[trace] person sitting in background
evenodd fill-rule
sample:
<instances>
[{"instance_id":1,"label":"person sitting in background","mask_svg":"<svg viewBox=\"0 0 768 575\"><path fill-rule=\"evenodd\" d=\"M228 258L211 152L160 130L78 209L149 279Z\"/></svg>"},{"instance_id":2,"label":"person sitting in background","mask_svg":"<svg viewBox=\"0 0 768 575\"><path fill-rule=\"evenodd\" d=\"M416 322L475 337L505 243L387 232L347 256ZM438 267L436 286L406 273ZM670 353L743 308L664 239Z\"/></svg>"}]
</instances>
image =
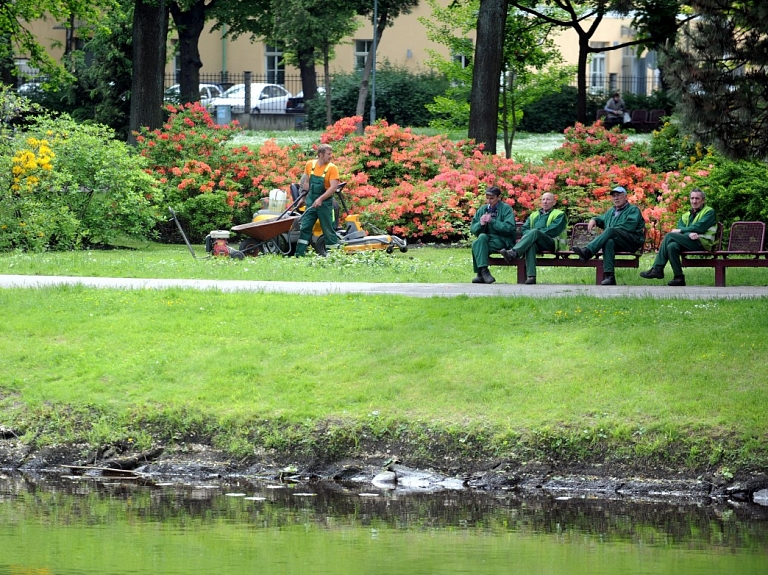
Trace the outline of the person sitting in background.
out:
<instances>
[{"instance_id":1,"label":"person sitting in background","mask_svg":"<svg viewBox=\"0 0 768 575\"><path fill-rule=\"evenodd\" d=\"M604 109L607 113L605 124L607 126L621 125L624 121L626 110L625 104L619 93L620 92L615 92L605 105Z\"/></svg>"},{"instance_id":2,"label":"person sitting in background","mask_svg":"<svg viewBox=\"0 0 768 575\"><path fill-rule=\"evenodd\" d=\"M478 209L471 223L470 230L473 235L478 236L472 244L473 266L476 276L472 279L472 283L494 283L495 279L488 270L490 251L498 252L502 249L511 248L516 238L516 225L514 212L511 206L500 200L501 191L498 187L492 186L485 191L486 204Z\"/></svg>"},{"instance_id":3,"label":"person sitting in background","mask_svg":"<svg viewBox=\"0 0 768 575\"><path fill-rule=\"evenodd\" d=\"M695 188L690 193L689 199L691 206L691 210L684 213L678 222L677 227L665 235L651 269L640 273L641 277L647 279L663 279L665 265L669 261L675 277L668 282L668 286L685 286L685 277L682 269L680 251L705 251L710 250L714 242L717 229L717 219L714 209L705 205L706 197L702 190Z\"/></svg>"},{"instance_id":4,"label":"person sitting in background","mask_svg":"<svg viewBox=\"0 0 768 575\"><path fill-rule=\"evenodd\" d=\"M525 284L531 285L536 283L536 251L554 251L567 244L565 232L567 222L564 211L554 209L555 201L555 195L546 191L540 198L541 209L530 214L522 228L522 238L509 250L501 249L500 253L509 264L514 258L523 257L526 261L526 279Z\"/></svg>"}]
</instances>

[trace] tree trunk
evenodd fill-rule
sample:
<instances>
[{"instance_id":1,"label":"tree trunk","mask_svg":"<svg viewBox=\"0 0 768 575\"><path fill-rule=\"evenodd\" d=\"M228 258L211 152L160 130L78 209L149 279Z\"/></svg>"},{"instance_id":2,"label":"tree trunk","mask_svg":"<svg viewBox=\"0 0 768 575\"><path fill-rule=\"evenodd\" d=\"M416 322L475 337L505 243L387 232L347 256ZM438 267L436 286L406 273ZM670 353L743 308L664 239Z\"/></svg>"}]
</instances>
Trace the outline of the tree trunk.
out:
<instances>
[{"instance_id":1,"label":"tree trunk","mask_svg":"<svg viewBox=\"0 0 768 575\"><path fill-rule=\"evenodd\" d=\"M369 91L369 82L374 60L376 55L373 49L368 52L362 74L361 82L355 115L363 117L365 110L365 105ZM377 49L387 22L388 14L385 10L378 14L378 21L376 24L376 42L375 42ZM358 131L362 134L363 128L362 123L358 126Z\"/></svg>"},{"instance_id":2,"label":"tree trunk","mask_svg":"<svg viewBox=\"0 0 768 575\"><path fill-rule=\"evenodd\" d=\"M135 144L135 137L132 133L143 127L154 129L162 126L163 79L166 56L166 43L168 20L168 10L164 0L137 0L134 12L132 45L133 69L128 143Z\"/></svg>"},{"instance_id":3,"label":"tree trunk","mask_svg":"<svg viewBox=\"0 0 768 575\"><path fill-rule=\"evenodd\" d=\"M314 47L306 49L300 49L298 54L299 67L302 85L303 97L305 102L314 98L317 93L317 77L315 65Z\"/></svg>"},{"instance_id":4,"label":"tree trunk","mask_svg":"<svg viewBox=\"0 0 768 575\"><path fill-rule=\"evenodd\" d=\"M577 64L577 121L583 124L587 124L587 75L588 57L590 52L589 43L589 36L581 34L579 36L579 52Z\"/></svg>"},{"instance_id":5,"label":"tree trunk","mask_svg":"<svg viewBox=\"0 0 768 575\"><path fill-rule=\"evenodd\" d=\"M330 54L330 46L325 46L323 50L324 77L325 93L326 121L327 126L331 126L333 124L332 115L330 81L330 70L329 66Z\"/></svg>"},{"instance_id":6,"label":"tree trunk","mask_svg":"<svg viewBox=\"0 0 768 575\"><path fill-rule=\"evenodd\" d=\"M483 145L485 153L496 154L496 149L498 122L499 86L502 63L507 11L507 0L481 0L478 16L477 33L470 107L468 137Z\"/></svg>"},{"instance_id":7,"label":"tree trunk","mask_svg":"<svg viewBox=\"0 0 768 575\"><path fill-rule=\"evenodd\" d=\"M200 81L199 71L203 64L201 60L199 49L199 39L204 28L206 16L205 0L198 0L186 10L182 11L178 3L174 2L169 5L171 15L178 31L179 38L180 74L179 80L180 88L180 104L191 102L198 101L200 97L199 86Z\"/></svg>"}]
</instances>

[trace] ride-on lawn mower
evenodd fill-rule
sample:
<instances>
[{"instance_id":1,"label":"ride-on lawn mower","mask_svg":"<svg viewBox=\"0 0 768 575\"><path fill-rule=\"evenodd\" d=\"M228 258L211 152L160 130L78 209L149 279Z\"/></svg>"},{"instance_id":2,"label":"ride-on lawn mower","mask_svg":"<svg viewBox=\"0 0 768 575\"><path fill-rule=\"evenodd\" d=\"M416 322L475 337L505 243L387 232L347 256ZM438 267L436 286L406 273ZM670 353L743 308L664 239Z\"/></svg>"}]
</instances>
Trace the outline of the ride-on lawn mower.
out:
<instances>
[{"instance_id":1,"label":"ride-on lawn mower","mask_svg":"<svg viewBox=\"0 0 768 575\"><path fill-rule=\"evenodd\" d=\"M360 220L360 214L350 214L341 192L346 182L339 185L336 191L344 214L343 226L337 226L336 232L339 239L339 246L344 252L349 253L376 250L384 250L391 255L396 247L404 254L408 250L406 241L398 236L391 235L370 224L363 224ZM327 250L321 228L314 244L316 252L321 255L327 255ZM316 228L320 226L318 221ZM317 230L313 229L313 235ZM370 231L365 230L366 226Z\"/></svg>"}]
</instances>

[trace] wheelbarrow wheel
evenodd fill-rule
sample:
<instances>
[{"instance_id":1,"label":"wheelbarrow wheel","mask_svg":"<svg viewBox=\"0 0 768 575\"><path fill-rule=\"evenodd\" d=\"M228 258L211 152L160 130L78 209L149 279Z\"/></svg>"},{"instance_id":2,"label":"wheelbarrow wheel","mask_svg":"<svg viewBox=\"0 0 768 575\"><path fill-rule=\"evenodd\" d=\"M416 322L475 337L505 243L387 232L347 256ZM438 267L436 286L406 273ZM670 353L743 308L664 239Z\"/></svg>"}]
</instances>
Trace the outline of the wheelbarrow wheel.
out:
<instances>
[{"instance_id":1,"label":"wheelbarrow wheel","mask_svg":"<svg viewBox=\"0 0 768 575\"><path fill-rule=\"evenodd\" d=\"M250 256L254 257L259 255L263 248L262 242L259 241L253 238L248 238L241 241L239 245L239 251L244 254Z\"/></svg>"},{"instance_id":2,"label":"wheelbarrow wheel","mask_svg":"<svg viewBox=\"0 0 768 575\"><path fill-rule=\"evenodd\" d=\"M292 248L289 235L287 234L280 234L280 235L266 242L263 248L264 253L269 253L283 255L290 255Z\"/></svg>"}]
</instances>

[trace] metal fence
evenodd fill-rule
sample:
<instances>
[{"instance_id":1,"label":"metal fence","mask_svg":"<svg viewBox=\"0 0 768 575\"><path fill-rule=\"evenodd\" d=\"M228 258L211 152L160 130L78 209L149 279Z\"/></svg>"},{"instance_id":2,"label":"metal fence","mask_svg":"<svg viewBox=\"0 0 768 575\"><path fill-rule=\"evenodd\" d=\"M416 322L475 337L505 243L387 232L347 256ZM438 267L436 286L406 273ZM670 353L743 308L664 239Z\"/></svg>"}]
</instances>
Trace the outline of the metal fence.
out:
<instances>
[{"instance_id":1,"label":"metal fence","mask_svg":"<svg viewBox=\"0 0 768 575\"><path fill-rule=\"evenodd\" d=\"M283 87L294 95L298 94L302 89L301 75L271 74L257 74L251 73L251 83L277 84ZM245 83L245 72L238 73L224 72L217 73L200 73L199 83L204 84L215 84L225 90L234 85ZM165 77L165 88L178 83L178 74L167 74Z\"/></svg>"},{"instance_id":2,"label":"metal fence","mask_svg":"<svg viewBox=\"0 0 768 575\"><path fill-rule=\"evenodd\" d=\"M651 70L647 75L621 75L613 73L604 75L588 74L587 79L587 88L590 93L595 94L610 94L617 91L623 94L650 95L654 92L660 90L661 86L659 74L655 70ZM571 86L576 87L578 78L574 77L570 84Z\"/></svg>"},{"instance_id":3,"label":"metal fence","mask_svg":"<svg viewBox=\"0 0 768 575\"><path fill-rule=\"evenodd\" d=\"M649 71L648 75L621 75L613 73L602 75L590 74L587 78L588 91L593 94L608 94L618 91L624 94L650 95L661 88L659 75L653 71ZM270 83L279 84L294 95L303 90L300 75L273 74L252 74L251 82ZM220 73L200 73L200 83L217 84L224 90L235 84L244 83L244 73L218 72ZM173 84L178 83L177 74L166 75L165 82L166 88ZM575 76L568 84L573 87L577 87L577 79Z\"/></svg>"}]
</instances>

